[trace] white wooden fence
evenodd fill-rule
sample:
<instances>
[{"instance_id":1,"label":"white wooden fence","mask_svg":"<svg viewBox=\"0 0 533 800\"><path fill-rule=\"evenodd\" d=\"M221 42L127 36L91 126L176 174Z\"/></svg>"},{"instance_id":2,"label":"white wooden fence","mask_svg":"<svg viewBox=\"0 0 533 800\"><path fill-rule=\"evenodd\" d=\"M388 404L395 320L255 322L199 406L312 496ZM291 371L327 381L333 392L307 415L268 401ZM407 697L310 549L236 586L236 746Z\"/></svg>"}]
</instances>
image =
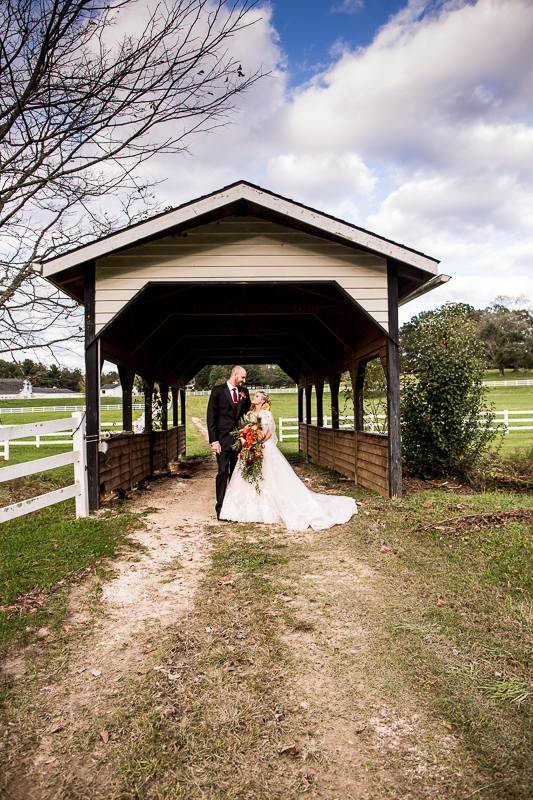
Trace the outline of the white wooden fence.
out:
<instances>
[{"instance_id":1,"label":"white wooden fence","mask_svg":"<svg viewBox=\"0 0 533 800\"><path fill-rule=\"evenodd\" d=\"M35 407L25 406L5 408L0 408L0 414L16 414L39 413L48 413L86 411L85 405L67 405L65 406L57 406ZM99 409L109 411L122 411L122 403L118 404L101 404ZM132 410L144 410L144 402L142 403L136 403L132 404Z\"/></svg>"},{"instance_id":2,"label":"white wooden fence","mask_svg":"<svg viewBox=\"0 0 533 800\"><path fill-rule=\"evenodd\" d=\"M6 436L8 441L35 435L54 434L59 431L69 430L72 440L72 451L40 459L0 468L0 482L12 480L70 464L74 464L74 484L4 507L0 509L0 522L4 522L44 508L73 497L76 499L76 518L89 516L85 448L85 435L84 414L77 412L70 418L3 428L0 435Z\"/></svg>"},{"instance_id":3,"label":"white wooden fence","mask_svg":"<svg viewBox=\"0 0 533 800\"><path fill-rule=\"evenodd\" d=\"M505 387L528 386L533 386L533 380L527 379L529 380L523 379L525 380L514 380L484 381L482 386L491 387Z\"/></svg>"},{"instance_id":4,"label":"white wooden fence","mask_svg":"<svg viewBox=\"0 0 533 800\"><path fill-rule=\"evenodd\" d=\"M298 439L298 418L287 418L279 417L279 421L278 426L279 434L278 438L280 442L290 439ZM340 418L339 423L339 428L344 429L353 429L354 425L353 418ZM323 419L324 423L324 427L331 427L328 423L328 416L324 415ZM317 422L317 417L312 418L312 422ZM297 431L294 433L286 433L286 431Z\"/></svg>"},{"instance_id":5,"label":"white wooden fence","mask_svg":"<svg viewBox=\"0 0 533 800\"><path fill-rule=\"evenodd\" d=\"M0 459L7 461L10 459L10 448L14 446L35 446L38 450L41 446L54 445L64 445L69 444L71 435L70 431L64 431L48 433L37 433L29 440L27 435L22 440L12 441L9 439L5 438L5 431L10 426L4 426L0 425L0 447L4 446L2 451L0 448ZM122 422L101 423L100 433L104 433L110 429L115 428L122 430ZM46 437L56 437L51 439ZM45 423L38 423L41 425Z\"/></svg>"},{"instance_id":6,"label":"white wooden fence","mask_svg":"<svg viewBox=\"0 0 533 800\"><path fill-rule=\"evenodd\" d=\"M533 423L533 411L524 410L516 411L505 410L493 412L496 416L493 424L499 425L503 424L504 432L515 431L533 430L533 426L524 423ZM298 438L298 418L285 418L279 417L279 441ZM388 419L386 414L370 414L365 416L364 429L368 432L386 433L387 425L380 421ZM353 418L340 418L340 428L353 429ZM328 427L328 417L324 414L324 427ZM483 416L491 412L483 412L480 416L480 423ZM516 417L522 415L532 415L528 417ZM316 422L317 418L312 418L312 422Z\"/></svg>"},{"instance_id":7,"label":"white wooden fence","mask_svg":"<svg viewBox=\"0 0 533 800\"><path fill-rule=\"evenodd\" d=\"M525 430L533 430L533 425L527 425L523 423L533 423L533 410L520 410L516 411L504 410L502 411L495 411L496 419L493 421L497 424L503 424L506 434L510 431ZM528 417L518 418L515 416L519 414L532 415ZM484 414L491 412L482 412ZM515 423L510 425L509 423Z\"/></svg>"}]
</instances>

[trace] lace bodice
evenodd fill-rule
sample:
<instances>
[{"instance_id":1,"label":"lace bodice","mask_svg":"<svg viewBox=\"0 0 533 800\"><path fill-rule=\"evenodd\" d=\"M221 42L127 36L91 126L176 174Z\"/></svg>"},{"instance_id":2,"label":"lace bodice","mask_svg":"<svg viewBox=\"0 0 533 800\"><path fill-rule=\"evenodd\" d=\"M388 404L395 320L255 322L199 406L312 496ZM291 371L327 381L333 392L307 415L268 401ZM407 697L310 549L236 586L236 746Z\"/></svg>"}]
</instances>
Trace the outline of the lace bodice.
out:
<instances>
[{"instance_id":1,"label":"lace bodice","mask_svg":"<svg viewBox=\"0 0 533 800\"><path fill-rule=\"evenodd\" d=\"M264 409L259 412L258 416L263 426L263 429L265 436L270 430L272 433L271 437L266 444L268 445L271 441L275 446L277 443L275 420L271 411ZM250 411L247 416L250 420L256 416Z\"/></svg>"}]
</instances>

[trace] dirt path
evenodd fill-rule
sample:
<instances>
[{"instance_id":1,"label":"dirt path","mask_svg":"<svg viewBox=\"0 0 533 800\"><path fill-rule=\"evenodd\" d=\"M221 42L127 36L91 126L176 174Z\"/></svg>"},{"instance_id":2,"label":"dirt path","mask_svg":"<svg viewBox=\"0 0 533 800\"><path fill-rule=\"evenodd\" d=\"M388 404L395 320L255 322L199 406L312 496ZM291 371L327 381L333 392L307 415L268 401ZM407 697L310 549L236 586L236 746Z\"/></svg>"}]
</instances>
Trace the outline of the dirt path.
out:
<instances>
[{"instance_id":1,"label":"dirt path","mask_svg":"<svg viewBox=\"0 0 533 800\"><path fill-rule=\"evenodd\" d=\"M455 743L422 709L415 691L399 681L391 658L376 655L384 632L376 627L376 614L384 593L379 572L357 560L357 535L380 535L379 522L362 514L352 523L328 531L293 533L267 526L235 526L217 522L214 511L215 460L206 458L186 480L169 478L157 481L130 503L133 511L149 509L146 528L133 534L141 548L111 565L115 576L100 587L81 585L71 592L66 643L49 645L10 668L19 675L20 698L9 727L8 800L99 800L104 798L233 798L285 800L308 797L342 800L397 798L455 797L451 775ZM231 575L210 560L216 545L222 544L233 557ZM263 554L268 547L285 554L273 568ZM152 773L173 788L151 787ZM204 764L198 756L203 747L209 752ZM219 726L224 733L219 745Z\"/></svg>"},{"instance_id":2,"label":"dirt path","mask_svg":"<svg viewBox=\"0 0 533 800\"><path fill-rule=\"evenodd\" d=\"M88 599L86 585L79 586L71 593L66 628L80 631L79 639L70 642L59 680L39 688L36 728L29 720L18 720L10 733L20 738L21 748L12 761L13 777L6 798L25 800L56 798L62 786L69 785L75 773L76 782L83 781L105 756L102 735L91 752L80 752L80 736L105 730L105 716L111 713L122 682L134 680L156 666L157 645L169 627L173 630L186 619L199 583L208 565L210 546L206 523L216 532L217 522L213 506L215 463L209 459L187 480L166 479L151 484L151 490L138 494L130 506L132 511L140 512L149 507L154 510L146 515L146 528L133 534L141 549L110 565L115 577L103 585L95 607L93 590ZM33 669L24 667L24 657L5 662L3 668L29 680L35 680ZM28 734L39 742L30 755L22 745ZM73 751L66 761L61 755ZM42 634L45 643L47 638L45 629Z\"/></svg>"}]
</instances>

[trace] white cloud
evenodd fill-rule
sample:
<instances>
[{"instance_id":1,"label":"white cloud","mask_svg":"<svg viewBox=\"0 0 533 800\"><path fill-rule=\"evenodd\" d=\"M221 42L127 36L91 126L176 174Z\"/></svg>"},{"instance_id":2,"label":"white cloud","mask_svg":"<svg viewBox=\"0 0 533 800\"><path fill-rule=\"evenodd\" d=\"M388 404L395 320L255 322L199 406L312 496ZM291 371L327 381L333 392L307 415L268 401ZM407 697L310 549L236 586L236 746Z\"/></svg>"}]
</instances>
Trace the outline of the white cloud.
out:
<instances>
[{"instance_id":1,"label":"white cloud","mask_svg":"<svg viewBox=\"0 0 533 800\"><path fill-rule=\"evenodd\" d=\"M158 158L145 165L146 171L167 181L156 190L164 205L184 202L243 177L295 200L356 223L442 260L441 271L452 275L454 280L403 308L402 318L452 299L483 307L500 294L533 296L533 0L454 0L435 6L422 0L410 3L382 27L371 46L353 51L344 46L332 52L332 63L303 86L290 91L283 44L273 26L270 5L254 10L256 24L237 35L229 45L248 72L261 65L270 75L239 100L232 124L208 136L199 134L191 144L191 156Z\"/></svg>"},{"instance_id":2,"label":"white cloud","mask_svg":"<svg viewBox=\"0 0 533 800\"><path fill-rule=\"evenodd\" d=\"M365 4L363 0L344 0L339 4L335 4L331 7L330 12L333 13L341 13L354 14L358 13L363 9Z\"/></svg>"}]
</instances>

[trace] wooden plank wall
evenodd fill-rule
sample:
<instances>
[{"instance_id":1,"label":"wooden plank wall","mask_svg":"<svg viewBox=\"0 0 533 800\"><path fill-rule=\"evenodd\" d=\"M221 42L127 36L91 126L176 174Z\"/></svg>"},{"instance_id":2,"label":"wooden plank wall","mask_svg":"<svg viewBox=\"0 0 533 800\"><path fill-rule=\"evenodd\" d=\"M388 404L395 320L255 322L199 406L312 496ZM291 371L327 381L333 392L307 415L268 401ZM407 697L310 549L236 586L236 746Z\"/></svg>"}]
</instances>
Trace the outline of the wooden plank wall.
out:
<instances>
[{"instance_id":1,"label":"wooden plank wall","mask_svg":"<svg viewBox=\"0 0 533 800\"><path fill-rule=\"evenodd\" d=\"M359 485L375 490L384 497L389 495L388 475L388 436L379 434L363 434L348 430L336 430L304 424L299 425L299 448L308 454L314 461L322 466L332 469L353 480Z\"/></svg>"},{"instance_id":2,"label":"wooden plank wall","mask_svg":"<svg viewBox=\"0 0 533 800\"><path fill-rule=\"evenodd\" d=\"M354 431L346 430L336 430L304 424L299 425L300 448L319 464L328 468L333 469L341 474L354 480L356 479L356 440Z\"/></svg>"},{"instance_id":3,"label":"wooden plank wall","mask_svg":"<svg viewBox=\"0 0 533 800\"><path fill-rule=\"evenodd\" d=\"M358 431L357 438L357 480L358 484L378 492L383 496L389 497L388 464L388 436L381 434L362 433Z\"/></svg>"},{"instance_id":4,"label":"wooden plank wall","mask_svg":"<svg viewBox=\"0 0 533 800\"><path fill-rule=\"evenodd\" d=\"M179 425L176 430L177 430L177 455L186 455L186 430L185 425Z\"/></svg>"},{"instance_id":5,"label":"wooden plank wall","mask_svg":"<svg viewBox=\"0 0 533 800\"><path fill-rule=\"evenodd\" d=\"M152 433L134 434L121 434L107 440L108 449L106 453L99 453L100 469L100 492L108 493L117 489L129 489L151 474L152 470L151 457L151 449L153 453L153 471L164 469L168 463L176 459L178 455L185 452L185 426L172 427L167 431L157 431Z\"/></svg>"},{"instance_id":6,"label":"wooden plank wall","mask_svg":"<svg viewBox=\"0 0 533 800\"><path fill-rule=\"evenodd\" d=\"M388 324L387 271L385 258L264 220L252 217L229 217L174 236L170 236L112 254L96 261L96 331L100 329L149 281L181 282L202 281L264 281L335 280L378 322L386 328Z\"/></svg>"}]
</instances>

